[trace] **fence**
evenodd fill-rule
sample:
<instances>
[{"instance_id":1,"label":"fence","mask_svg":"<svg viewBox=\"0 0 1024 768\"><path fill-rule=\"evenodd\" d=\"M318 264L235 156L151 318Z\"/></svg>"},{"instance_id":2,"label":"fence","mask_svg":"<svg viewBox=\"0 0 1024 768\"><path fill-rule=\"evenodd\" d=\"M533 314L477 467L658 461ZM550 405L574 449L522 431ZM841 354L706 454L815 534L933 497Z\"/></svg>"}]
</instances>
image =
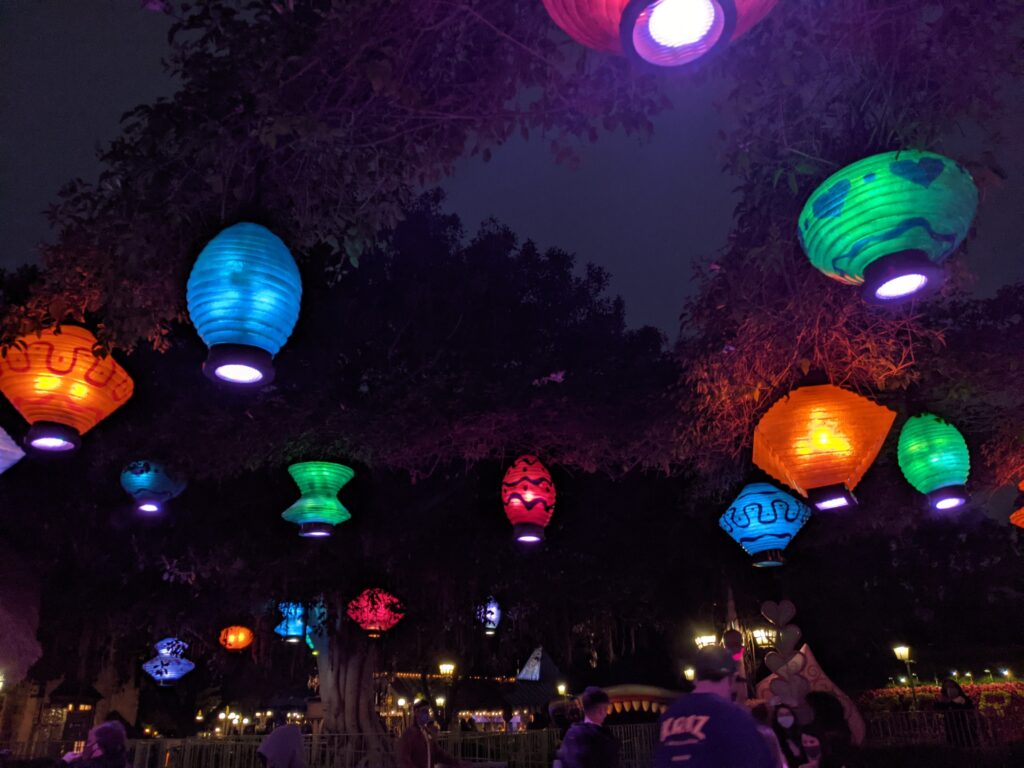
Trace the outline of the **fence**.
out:
<instances>
[{"instance_id":1,"label":"fence","mask_svg":"<svg viewBox=\"0 0 1024 768\"><path fill-rule=\"evenodd\" d=\"M1020 740L1022 736L1019 725L1004 718L990 718L973 711L959 711L947 712L922 711L918 712L896 712L873 715L867 719L868 730L867 743L877 746L949 745L966 749L984 750Z\"/></svg>"},{"instance_id":2,"label":"fence","mask_svg":"<svg viewBox=\"0 0 1024 768\"><path fill-rule=\"evenodd\" d=\"M132 768L262 768L255 753L263 736L242 736L225 738L153 739L132 742ZM489 765L510 768L550 768L558 745L558 733L550 729L520 733L446 733L438 735L438 744L448 752L481 767ZM310 768L395 768L395 740L389 736L354 736L331 734L304 736L306 764ZM621 768L648 768L651 764L657 728L656 724L617 726L612 729L621 744ZM65 742L40 741L34 743L5 745L20 760L36 759L56 760L73 748L73 744Z\"/></svg>"}]
</instances>

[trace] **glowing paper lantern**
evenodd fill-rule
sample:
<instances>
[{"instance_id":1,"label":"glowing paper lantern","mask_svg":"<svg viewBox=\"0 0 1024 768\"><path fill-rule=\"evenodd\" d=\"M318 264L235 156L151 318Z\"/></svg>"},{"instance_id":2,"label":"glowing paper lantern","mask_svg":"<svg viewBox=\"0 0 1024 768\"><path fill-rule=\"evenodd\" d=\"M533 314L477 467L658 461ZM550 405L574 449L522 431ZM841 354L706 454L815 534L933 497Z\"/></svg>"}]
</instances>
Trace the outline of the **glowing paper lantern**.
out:
<instances>
[{"instance_id":1,"label":"glowing paper lantern","mask_svg":"<svg viewBox=\"0 0 1024 768\"><path fill-rule=\"evenodd\" d=\"M252 643L254 638L252 630L249 627L233 625L225 628L220 632L219 641L222 646L228 650L233 651L239 651L249 647Z\"/></svg>"},{"instance_id":2,"label":"glowing paper lantern","mask_svg":"<svg viewBox=\"0 0 1024 768\"><path fill-rule=\"evenodd\" d=\"M863 298L876 303L892 303L940 286L944 276L941 263L955 251L969 231L978 204L978 192L968 171L951 159L931 152L901 151L871 156L846 167L827 179L809 198L799 218L799 238L812 264L829 277L848 284L863 285Z\"/></svg>"},{"instance_id":3,"label":"glowing paper lantern","mask_svg":"<svg viewBox=\"0 0 1024 768\"><path fill-rule=\"evenodd\" d=\"M937 510L950 510L964 505L968 498L965 488L970 469L970 456L966 442L957 428L932 414L921 414L908 419L900 433L898 445L898 462L908 482L920 492L927 495L930 505Z\"/></svg>"},{"instance_id":4,"label":"glowing paper lantern","mask_svg":"<svg viewBox=\"0 0 1024 768\"><path fill-rule=\"evenodd\" d=\"M349 602L347 609L348 616L358 624L372 638L376 638L396 625L404 616L404 609L398 598L382 589L377 588L365 589L357 598Z\"/></svg>"},{"instance_id":5,"label":"glowing paper lantern","mask_svg":"<svg viewBox=\"0 0 1024 768\"><path fill-rule=\"evenodd\" d=\"M660 67L678 67L696 62L741 36L766 16L778 0L543 0L544 5L554 22L573 39L589 48L620 55L624 54Z\"/></svg>"},{"instance_id":6,"label":"glowing paper lantern","mask_svg":"<svg viewBox=\"0 0 1024 768\"><path fill-rule=\"evenodd\" d=\"M140 460L129 463L123 470L120 477L121 485L127 493L135 499L137 511L152 514L160 511L164 503L178 496L185 488L185 482L174 474L162 463L146 460Z\"/></svg>"},{"instance_id":7,"label":"glowing paper lantern","mask_svg":"<svg viewBox=\"0 0 1024 768\"><path fill-rule=\"evenodd\" d=\"M165 638L156 644L157 656L143 664L143 670L152 677L161 685L167 685L174 682L193 670L195 665L190 661L183 658L183 654L187 648L188 644L176 638Z\"/></svg>"},{"instance_id":8,"label":"glowing paper lantern","mask_svg":"<svg viewBox=\"0 0 1024 768\"><path fill-rule=\"evenodd\" d=\"M1018 486L1019 493L1014 504L1014 510L1011 514L1009 520L1013 525L1024 528L1024 481L1021 481Z\"/></svg>"},{"instance_id":9,"label":"glowing paper lantern","mask_svg":"<svg viewBox=\"0 0 1024 768\"><path fill-rule=\"evenodd\" d=\"M200 336L210 349L204 369L208 376L234 384L253 385L269 383L273 377L272 359L288 339L298 318L302 290L301 279L294 259L285 244L265 227L250 223L239 223L220 232L200 253L188 280L187 299L189 314Z\"/></svg>"},{"instance_id":10,"label":"glowing paper lantern","mask_svg":"<svg viewBox=\"0 0 1024 768\"><path fill-rule=\"evenodd\" d=\"M478 607L477 614L477 618L485 626L485 634L490 635L494 635L501 620L502 613L500 606L494 597L489 597L486 603Z\"/></svg>"},{"instance_id":11,"label":"glowing paper lantern","mask_svg":"<svg viewBox=\"0 0 1024 768\"><path fill-rule=\"evenodd\" d=\"M322 537L331 536L333 526L352 518L350 514L337 498L338 491L355 475L350 467L328 462L305 462L292 465L287 469L300 489L301 498L289 507L281 516L286 520L299 525L299 535L305 537Z\"/></svg>"},{"instance_id":12,"label":"glowing paper lantern","mask_svg":"<svg viewBox=\"0 0 1024 768\"><path fill-rule=\"evenodd\" d=\"M535 543L544 540L544 530L550 521L556 501L556 490L549 472L536 456L524 455L519 457L507 471L502 481L502 500L507 517L513 525L513 534L518 541L526 543Z\"/></svg>"},{"instance_id":13,"label":"glowing paper lantern","mask_svg":"<svg viewBox=\"0 0 1024 768\"><path fill-rule=\"evenodd\" d=\"M133 391L133 381L124 369L110 356L99 358L92 353L97 340L87 329L65 324L59 334L51 329L19 339L19 345L12 346L5 357L0 358L0 390L31 426L26 438L27 443L38 451L72 451L80 445L80 437L129 399Z\"/></svg>"},{"instance_id":14,"label":"glowing paper lantern","mask_svg":"<svg viewBox=\"0 0 1024 768\"><path fill-rule=\"evenodd\" d=\"M2 474L19 462L25 455L24 451L10 436L6 431L0 428L0 474Z\"/></svg>"},{"instance_id":15,"label":"glowing paper lantern","mask_svg":"<svg viewBox=\"0 0 1024 768\"><path fill-rule=\"evenodd\" d=\"M274 631L288 643L297 643L302 642L306 633L306 612L302 603L290 602L282 602L277 606L283 617L282 622L275 627Z\"/></svg>"},{"instance_id":16,"label":"glowing paper lantern","mask_svg":"<svg viewBox=\"0 0 1024 768\"><path fill-rule=\"evenodd\" d=\"M852 392L830 385L817 385L796 389L775 403L765 414L755 429L753 439L753 462L768 474L809 498L812 504L820 510L836 509L857 504L852 492L876 457L895 418L894 412Z\"/></svg>"},{"instance_id":17,"label":"glowing paper lantern","mask_svg":"<svg viewBox=\"0 0 1024 768\"><path fill-rule=\"evenodd\" d=\"M746 486L718 521L720 525L753 559L753 564L758 567L780 566L784 563L783 552L811 516L811 509L800 500L767 483L753 483Z\"/></svg>"}]
</instances>

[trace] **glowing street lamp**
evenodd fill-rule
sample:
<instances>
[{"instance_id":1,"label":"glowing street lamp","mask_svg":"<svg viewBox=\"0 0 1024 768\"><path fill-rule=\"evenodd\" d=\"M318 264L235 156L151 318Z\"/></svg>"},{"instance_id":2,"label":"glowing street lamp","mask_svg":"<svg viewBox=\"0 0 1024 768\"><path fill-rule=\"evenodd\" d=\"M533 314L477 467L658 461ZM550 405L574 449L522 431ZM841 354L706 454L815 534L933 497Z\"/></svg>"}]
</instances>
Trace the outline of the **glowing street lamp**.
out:
<instances>
[{"instance_id":1,"label":"glowing street lamp","mask_svg":"<svg viewBox=\"0 0 1024 768\"><path fill-rule=\"evenodd\" d=\"M455 669L454 663L448 662L443 662L439 664L439 672L442 676L447 677L452 677L454 673Z\"/></svg>"},{"instance_id":2,"label":"glowing street lamp","mask_svg":"<svg viewBox=\"0 0 1024 768\"><path fill-rule=\"evenodd\" d=\"M712 635L699 635L694 638L696 644L699 649L716 645L718 641L716 635L710 634Z\"/></svg>"},{"instance_id":3,"label":"glowing street lamp","mask_svg":"<svg viewBox=\"0 0 1024 768\"><path fill-rule=\"evenodd\" d=\"M566 696L567 692L567 685L564 683L559 683L556 687L559 696Z\"/></svg>"},{"instance_id":4,"label":"glowing street lamp","mask_svg":"<svg viewBox=\"0 0 1024 768\"><path fill-rule=\"evenodd\" d=\"M756 645L761 648L772 648L777 640L778 633L776 629L765 627L760 627L753 630L752 634Z\"/></svg>"},{"instance_id":5,"label":"glowing street lamp","mask_svg":"<svg viewBox=\"0 0 1024 768\"><path fill-rule=\"evenodd\" d=\"M916 692L916 688L914 682L914 677L911 667L915 660L911 659L910 648L904 645L898 645L893 647L893 652L897 659L905 664L913 698L914 708L917 709L918 703Z\"/></svg>"},{"instance_id":6,"label":"glowing street lamp","mask_svg":"<svg viewBox=\"0 0 1024 768\"><path fill-rule=\"evenodd\" d=\"M685 680L692 682L695 680L695 669L692 667L686 667L683 672Z\"/></svg>"}]
</instances>

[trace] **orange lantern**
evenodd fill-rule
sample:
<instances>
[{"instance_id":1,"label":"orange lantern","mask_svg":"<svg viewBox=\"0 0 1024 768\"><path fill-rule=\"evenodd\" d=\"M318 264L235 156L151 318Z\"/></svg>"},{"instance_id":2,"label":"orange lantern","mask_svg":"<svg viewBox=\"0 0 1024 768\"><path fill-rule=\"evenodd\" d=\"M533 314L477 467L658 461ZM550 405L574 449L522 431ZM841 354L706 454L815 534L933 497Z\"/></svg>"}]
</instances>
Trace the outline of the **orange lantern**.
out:
<instances>
[{"instance_id":1,"label":"orange lantern","mask_svg":"<svg viewBox=\"0 0 1024 768\"><path fill-rule=\"evenodd\" d=\"M32 335L21 338L0 361L0 390L31 426L25 441L35 449L47 451L70 451L78 447L81 436L128 400L132 395L134 384L127 372L110 356L99 358L92 353L97 340L87 329L66 324L57 332L48 328L38 336Z\"/></svg>"},{"instance_id":2,"label":"orange lantern","mask_svg":"<svg viewBox=\"0 0 1024 768\"><path fill-rule=\"evenodd\" d=\"M248 647L253 641L253 633L251 629L243 626L230 626L223 629L220 634L219 641L222 646L231 651L239 651Z\"/></svg>"},{"instance_id":3,"label":"orange lantern","mask_svg":"<svg viewBox=\"0 0 1024 768\"><path fill-rule=\"evenodd\" d=\"M768 474L804 495L821 511L857 505L852 492L876 457L895 419L895 412L866 398L832 385L801 387L777 402L767 411L755 429L753 439L753 462Z\"/></svg>"},{"instance_id":4,"label":"orange lantern","mask_svg":"<svg viewBox=\"0 0 1024 768\"><path fill-rule=\"evenodd\" d=\"M1014 510L1009 519L1010 523L1019 527L1024 528L1024 479L1018 485L1019 493L1014 504Z\"/></svg>"}]
</instances>

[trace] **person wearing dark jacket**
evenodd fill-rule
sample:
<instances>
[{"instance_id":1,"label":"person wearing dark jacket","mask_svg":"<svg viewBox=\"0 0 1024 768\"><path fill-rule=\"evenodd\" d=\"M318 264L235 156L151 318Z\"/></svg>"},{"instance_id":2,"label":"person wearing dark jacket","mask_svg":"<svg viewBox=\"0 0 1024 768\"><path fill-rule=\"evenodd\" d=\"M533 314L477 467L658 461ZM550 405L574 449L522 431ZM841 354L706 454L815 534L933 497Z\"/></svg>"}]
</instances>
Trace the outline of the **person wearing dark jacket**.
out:
<instances>
[{"instance_id":1,"label":"person wearing dark jacket","mask_svg":"<svg viewBox=\"0 0 1024 768\"><path fill-rule=\"evenodd\" d=\"M697 681L693 692L674 701L660 720L659 742L654 757L654 768L674 768L684 765L688 768L777 768L772 755L753 718L747 710L733 703L734 683L737 667L731 651L723 647L715 646L698 650L695 667Z\"/></svg>"},{"instance_id":2,"label":"person wearing dark jacket","mask_svg":"<svg viewBox=\"0 0 1024 768\"><path fill-rule=\"evenodd\" d=\"M581 697L584 714L584 722L571 725L556 756L562 768L619 768L619 744L609 729L603 725L609 711L609 697L602 689L595 687L587 687Z\"/></svg>"},{"instance_id":3,"label":"person wearing dark jacket","mask_svg":"<svg viewBox=\"0 0 1024 768\"><path fill-rule=\"evenodd\" d=\"M117 721L107 721L94 728L90 733L90 739L94 744L94 748L86 755L72 763L76 768L126 768L128 764L126 731L123 725Z\"/></svg>"},{"instance_id":4,"label":"person wearing dark jacket","mask_svg":"<svg viewBox=\"0 0 1024 768\"><path fill-rule=\"evenodd\" d=\"M974 704L957 682L951 679L946 679L942 684L939 697L934 706L935 710L944 713L944 722L947 743L958 747L977 747L979 743L976 721L973 715Z\"/></svg>"},{"instance_id":5,"label":"person wearing dark jacket","mask_svg":"<svg viewBox=\"0 0 1024 768\"><path fill-rule=\"evenodd\" d=\"M443 766L451 768L461 768L462 764L459 759L449 754L434 742L431 726L434 720L434 715L427 700L419 700L413 706L413 721L400 738L398 744L398 768L439 768Z\"/></svg>"}]
</instances>

